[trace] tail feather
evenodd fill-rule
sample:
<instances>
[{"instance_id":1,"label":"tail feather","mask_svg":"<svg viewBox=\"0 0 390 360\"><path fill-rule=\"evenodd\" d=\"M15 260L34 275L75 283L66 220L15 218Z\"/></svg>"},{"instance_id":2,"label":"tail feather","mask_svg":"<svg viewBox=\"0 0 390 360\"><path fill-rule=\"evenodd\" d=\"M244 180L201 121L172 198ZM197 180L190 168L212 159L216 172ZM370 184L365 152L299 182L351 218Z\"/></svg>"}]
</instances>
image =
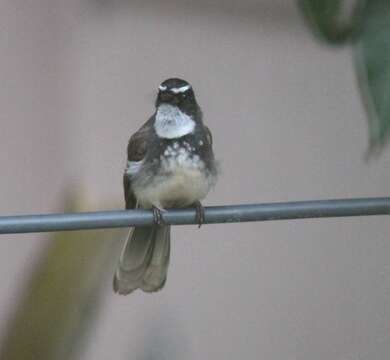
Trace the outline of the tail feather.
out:
<instances>
[{"instance_id":1,"label":"tail feather","mask_svg":"<svg viewBox=\"0 0 390 360\"><path fill-rule=\"evenodd\" d=\"M169 262L170 250L170 226L155 226L153 227L140 227L132 229L122 252L114 279L114 291L120 294L128 294L138 288L148 292L152 292L157 291L164 286L166 279Z\"/></svg>"},{"instance_id":2,"label":"tail feather","mask_svg":"<svg viewBox=\"0 0 390 360\"><path fill-rule=\"evenodd\" d=\"M160 232L159 237L160 241L155 241L153 253L149 265L144 273L142 285L140 287L143 291L148 292L152 292L160 290L164 285L166 280L169 262L170 252L170 226L159 227Z\"/></svg>"}]
</instances>

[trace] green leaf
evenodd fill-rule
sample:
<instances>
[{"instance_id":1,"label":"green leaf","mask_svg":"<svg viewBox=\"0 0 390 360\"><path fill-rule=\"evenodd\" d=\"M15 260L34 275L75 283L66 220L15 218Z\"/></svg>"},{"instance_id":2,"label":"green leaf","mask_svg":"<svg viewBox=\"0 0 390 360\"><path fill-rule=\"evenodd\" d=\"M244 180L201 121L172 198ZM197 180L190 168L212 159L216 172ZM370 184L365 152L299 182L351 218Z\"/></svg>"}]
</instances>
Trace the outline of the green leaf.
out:
<instances>
[{"instance_id":1,"label":"green leaf","mask_svg":"<svg viewBox=\"0 0 390 360\"><path fill-rule=\"evenodd\" d=\"M353 40L359 30L362 11L365 1L359 0L355 0L355 3L351 5L350 1L336 0L298 0L298 4L305 18L308 25L317 37L331 44L336 45L344 44L348 41Z\"/></svg>"},{"instance_id":2,"label":"green leaf","mask_svg":"<svg viewBox=\"0 0 390 360\"><path fill-rule=\"evenodd\" d=\"M365 10L365 18L362 24L362 32L356 47L355 56L357 67L358 78L364 103L368 112L370 136L370 153L376 152L380 151L388 139L390 132L390 0L369 0Z\"/></svg>"},{"instance_id":3,"label":"green leaf","mask_svg":"<svg viewBox=\"0 0 390 360\"><path fill-rule=\"evenodd\" d=\"M123 230L93 230L56 233L52 235L32 274L29 276L16 307L14 316L8 324L6 336L2 339L0 355L0 359L15 360L62 360L74 358L82 347L84 338L97 315L100 296L103 285L109 286L114 270L114 264L117 260L120 242L120 238L124 236ZM70 212L80 210L74 206L67 207Z\"/></svg>"}]
</instances>

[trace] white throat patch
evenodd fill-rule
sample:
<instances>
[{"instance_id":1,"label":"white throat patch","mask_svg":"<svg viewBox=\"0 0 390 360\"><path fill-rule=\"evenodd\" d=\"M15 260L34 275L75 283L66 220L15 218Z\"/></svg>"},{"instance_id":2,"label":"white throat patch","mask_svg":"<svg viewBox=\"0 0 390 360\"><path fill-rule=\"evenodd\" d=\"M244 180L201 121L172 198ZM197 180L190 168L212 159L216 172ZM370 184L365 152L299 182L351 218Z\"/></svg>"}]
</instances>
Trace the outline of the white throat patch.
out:
<instances>
[{"instance_id":1,"label":"white throat patch","mask_svg":"<svg viewBox=\"0 0 390 360\"><path fill-rule=\"evenodd\" d=\"M168 139L178 138L193 132L195 127L195 123L193 119L189 116L182 112L178 107L167 104L163 104L158 107L156 115L154 127L157 134L160 137Z\"/></svg>"}]
</instances>

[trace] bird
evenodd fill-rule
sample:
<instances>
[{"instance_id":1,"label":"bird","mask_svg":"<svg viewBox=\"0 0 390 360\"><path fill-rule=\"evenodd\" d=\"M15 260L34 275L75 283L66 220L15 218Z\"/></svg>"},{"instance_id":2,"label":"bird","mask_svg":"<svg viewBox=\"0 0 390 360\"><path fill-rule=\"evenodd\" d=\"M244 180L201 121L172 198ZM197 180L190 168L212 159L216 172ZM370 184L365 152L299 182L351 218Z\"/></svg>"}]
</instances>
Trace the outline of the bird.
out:
<instances>
[{"instance_id":1,"label":"bird","mask_svg":"<svg viewBox=\"0 0 390 360\"><path fill-rule=\"evenodd\" d=\"M196 220L200 226L204 220L204 210L201 201L215 185L218 173L218 166L214 156L211 131L204 123L201 109L197 102L192 85L181 78L169 78L159 85L153 114L130 138L127 148L127 164L123 177L125 205L126 209L153 209L154 224L150 226L132 228L125 243L114 275L113 286L115 293L126 295L138 289L148 293L155 292L163 288L166 282L170 256L170 225L163 223L162 212L170 208L196 207Z\"/></svg>"}]
</instances>

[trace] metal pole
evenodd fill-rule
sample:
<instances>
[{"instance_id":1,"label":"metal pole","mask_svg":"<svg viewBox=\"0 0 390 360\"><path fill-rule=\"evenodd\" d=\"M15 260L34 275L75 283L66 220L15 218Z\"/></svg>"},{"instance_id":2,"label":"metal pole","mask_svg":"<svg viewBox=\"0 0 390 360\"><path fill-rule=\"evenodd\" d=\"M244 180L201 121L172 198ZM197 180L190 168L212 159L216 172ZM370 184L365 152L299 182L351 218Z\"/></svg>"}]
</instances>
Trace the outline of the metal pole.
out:
<instances>
[{"instance_id":1,"label":"metal pole","mask_svg":"<svg viewBox=\"0 0 390 360\"><path fill-rule=\"evenodd\" d=\"M313 218L360 216L377 215L390 215L390 197L386 198L372 198L304 201L296 202L274 203L222 206L205 207L205 224L245 222ZM145 226L153 224L153 216L150 210L123 210L121 211L109 211L78 213L10 216L0 217L0 234L43 232L88 229L115 228L135 226ZM191 208L185 209L174 209L163 212L163 221L167 224L178 225L195 224L195 210Z\"/></svg>"}]
</instances>

